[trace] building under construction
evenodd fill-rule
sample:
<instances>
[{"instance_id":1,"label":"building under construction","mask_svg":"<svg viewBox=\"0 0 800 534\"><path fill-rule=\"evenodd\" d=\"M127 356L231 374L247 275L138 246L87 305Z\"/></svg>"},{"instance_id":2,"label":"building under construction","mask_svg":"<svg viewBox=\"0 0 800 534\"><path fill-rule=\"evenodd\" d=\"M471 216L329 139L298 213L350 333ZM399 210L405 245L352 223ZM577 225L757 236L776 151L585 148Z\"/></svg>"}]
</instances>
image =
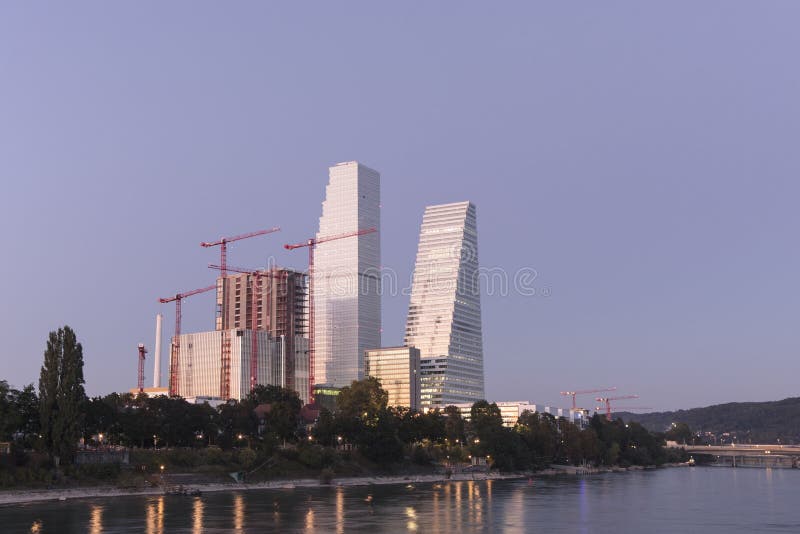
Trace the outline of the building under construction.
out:
<instances>
[{"instance_id":1,"label":"building under construction","mask_svg":"<svg viewBox=\"0 0 800 534\"><path fill-rule=\"evenodd\" d=\"M283 339L285 344L286 365L284 367L285 379L282 383L287 387L300 392L308 390L307 382L304 389L298 382L303 380L295 375L295 368L303 368L302 362L294 362L296 355L300 351L294 340L308 338L307 329L307 274L284 268L273 268L265 270L248 273L229 274L217 279L217 309L216 330L223 331L248 329L268 333L273 340Z\"/></svg>"},{"instance_id":2,"label":"building under construction","mask_svg":"<svg viewBox=\"0 0 800 534\"><path fill-rule=\"evenodd\" d=\"M290 344L285 336L274 337L265 331L257 331L254 339L252 330L240 329L231 329L223 332L230 341L229 398L239 400L247 396L250 390L251 361L255 353L256 363L256 384L289 387L288 376L292 376L295 383L301 387L295 389L303 401L308 403L308 362L306 337L297 336ZM221 330L180 335L178 347L178 379L175 384L176 394L184 398L197 396L219 398L221 389L222 363L220 356L224 338Z\"/></svg>"}]
</instances>

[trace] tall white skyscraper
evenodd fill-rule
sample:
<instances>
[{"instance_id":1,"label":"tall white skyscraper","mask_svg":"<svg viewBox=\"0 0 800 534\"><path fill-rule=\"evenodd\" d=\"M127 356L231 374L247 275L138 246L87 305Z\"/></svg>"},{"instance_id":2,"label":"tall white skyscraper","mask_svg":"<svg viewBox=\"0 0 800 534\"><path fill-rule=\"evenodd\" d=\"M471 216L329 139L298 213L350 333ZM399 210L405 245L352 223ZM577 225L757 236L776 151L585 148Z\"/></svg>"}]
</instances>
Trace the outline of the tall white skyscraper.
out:
<instances>
[{"instance_id":1,"label":"tall white skyscraper","mask_svg":"<svg viewBox=\"0 0 800 534\"><path fill-rule=\"evenodd\" d=\"M470 201L427 207L424 212L416 261L404 344L420 349L421 355L421 406L426 407L439 407L484 399L483 355L478 264L476 209Z\"/></svg>"},{"instance_id":2,"label":"tall white skyscraper","mask_svg":"<svg viewBox=\"0 0 800 534\"><path fill-rule=\"evenodd\" d=\"M314 366L314 383L342 387L364 377L364 351L381 346L380 257L380 231L370 234L330 241L316 246L313 275L315 359ZM337 164L329 169L329 180L320 220L318 238L352 232L373 227L380 230L380 173L354 161Z\"/></svg>"}]
</instances>

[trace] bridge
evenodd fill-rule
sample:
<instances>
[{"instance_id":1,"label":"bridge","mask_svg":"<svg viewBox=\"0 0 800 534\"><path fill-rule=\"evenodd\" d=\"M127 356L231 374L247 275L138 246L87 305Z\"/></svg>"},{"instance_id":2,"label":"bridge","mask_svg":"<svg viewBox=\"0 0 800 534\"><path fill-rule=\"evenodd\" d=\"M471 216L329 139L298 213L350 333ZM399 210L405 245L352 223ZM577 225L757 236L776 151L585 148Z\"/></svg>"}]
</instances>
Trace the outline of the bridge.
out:
<instances>
[{"instance_id":1,"label":"bridge","mask_svg":"<svg viewBox=\"0 0 800 534\"><path fill-rule=\"evenodd\" d=\"M773 467L796 468L800 465L800 446L796 445L761 444L734 444L730 445L715 445L709 446L695 445L682 447L690 454L700 456L710 456L713 460L712 465L716 465L736 467Z\"/></svg>"}]
</instances>

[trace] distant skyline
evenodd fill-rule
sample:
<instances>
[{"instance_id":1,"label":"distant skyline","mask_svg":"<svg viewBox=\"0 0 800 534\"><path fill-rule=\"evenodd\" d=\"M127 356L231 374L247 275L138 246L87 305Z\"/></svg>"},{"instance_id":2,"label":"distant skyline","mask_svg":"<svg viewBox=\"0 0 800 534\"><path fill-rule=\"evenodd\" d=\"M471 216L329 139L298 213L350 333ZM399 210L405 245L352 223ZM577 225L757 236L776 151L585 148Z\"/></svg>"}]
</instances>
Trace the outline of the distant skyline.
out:
<instances>
[{"instance_id":1,"label":"distant skyline","mask_svg":"<svg viewBox=\"0 0 800 534\"><path fill-rule=\"evenodd\" d=\"M746 400L771 400L798 395L800 336L798 327L800 194L800 70L793 67L800 44L800 3L783 1L760 3L732 1L655 4L625 2L563 4L512 2L497 7L475 2L389 6L366 2L298 4L184 2L143 4L5 2L0 5L0 216L5 238L0 274L7 283L0 313L0 377L18 387L37 382L48 332L68 323L84 345L86 388L90 396L128 390L136 384L137 342L148 346L147 383L151 381L155 315L163 312L165 351L174 326L174 305L158 305L157 298L212 284L219 251L200 248L198 242L277 225L283 231L230 245L229 264L257 267L273 256L279 265L305 269L305 255L281 249L316 234L329 165L355 159L381 172L381 264L410 281L424 206L470 199L478 207L481 266L531 274L536 294L481 295L487 398L569 406L559 391L617 385L619 394L639 394L635 404L659 411ZM409 295L382 296L383 346L402 344ZM185 300L183 332L214 328L214 295L210 293Z\"/></svg>"}]
</instances>

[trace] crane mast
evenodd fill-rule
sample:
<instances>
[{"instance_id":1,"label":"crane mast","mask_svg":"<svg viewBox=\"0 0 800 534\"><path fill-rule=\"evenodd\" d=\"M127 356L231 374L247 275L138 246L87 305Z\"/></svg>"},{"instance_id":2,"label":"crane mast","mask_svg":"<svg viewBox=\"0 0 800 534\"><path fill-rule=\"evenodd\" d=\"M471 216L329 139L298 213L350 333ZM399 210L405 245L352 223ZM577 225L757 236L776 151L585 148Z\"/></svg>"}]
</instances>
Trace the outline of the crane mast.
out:
<instances>
[{"instance_id":1,"label":"crane mast","mask_svg":"<svg viewBox=\"0 0 800 534\"><path fill-rule=\"evenodd\" d=\"M304 242L293 244L284 244L285 250L294 250L305 247L308 247L308 281L309 319L308 330L309 336L308 347L309 361L308 366L309 386L309 403L313 403L315 348L314 299L314 250L316 245L336 240L370 234L378 231L375 227L350 232L315 238L310 238Z\"/></svg>"}]
</instances>

